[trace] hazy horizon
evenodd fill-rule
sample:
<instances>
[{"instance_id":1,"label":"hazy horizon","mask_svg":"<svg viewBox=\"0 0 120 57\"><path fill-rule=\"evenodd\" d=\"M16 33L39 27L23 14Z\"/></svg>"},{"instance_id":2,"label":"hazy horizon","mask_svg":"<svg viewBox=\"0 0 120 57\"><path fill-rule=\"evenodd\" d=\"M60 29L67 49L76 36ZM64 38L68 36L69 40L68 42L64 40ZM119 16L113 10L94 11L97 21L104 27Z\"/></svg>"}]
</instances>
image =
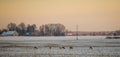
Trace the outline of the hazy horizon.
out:
<instances>
[{"instance_id":1,"label":"hazy horizon","mask_svg":"<svg viewBox=\"0 0 120 57\"><path fill-rule=\"evenodd\" d=\"M11 22L16 23L17 25L22 22L24 22L26 24L36 24L39 29L38 25L39 26L43 24L54 23L60 23L64 25L65 25L68 30L72 30L72 31L76 30L76 26L78 23L79 27L79 31L111 31L120 29L120 0L9 0L0 0L0 29L6 28L7 24Z\"/></svg>"}]
</instances>

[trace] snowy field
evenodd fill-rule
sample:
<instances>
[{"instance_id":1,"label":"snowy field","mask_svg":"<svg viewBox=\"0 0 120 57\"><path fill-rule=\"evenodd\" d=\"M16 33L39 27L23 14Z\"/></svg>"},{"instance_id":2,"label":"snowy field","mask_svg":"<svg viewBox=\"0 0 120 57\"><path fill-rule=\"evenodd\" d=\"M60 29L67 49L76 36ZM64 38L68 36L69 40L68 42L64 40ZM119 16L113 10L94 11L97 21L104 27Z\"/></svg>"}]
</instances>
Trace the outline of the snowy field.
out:
<instances>
[{"instance_id":1,"label":"snowy field","mask_svg":"<svg viewBox=\"0 0 120 57\"><path fill-rule=\"evenodd\" d=\"M62 36L58 37L0 37L0 57L120 57L120 39L105 39L105 36L79 36L77 41L76 39L76 36Z\"/></svg>"}]
</instances>

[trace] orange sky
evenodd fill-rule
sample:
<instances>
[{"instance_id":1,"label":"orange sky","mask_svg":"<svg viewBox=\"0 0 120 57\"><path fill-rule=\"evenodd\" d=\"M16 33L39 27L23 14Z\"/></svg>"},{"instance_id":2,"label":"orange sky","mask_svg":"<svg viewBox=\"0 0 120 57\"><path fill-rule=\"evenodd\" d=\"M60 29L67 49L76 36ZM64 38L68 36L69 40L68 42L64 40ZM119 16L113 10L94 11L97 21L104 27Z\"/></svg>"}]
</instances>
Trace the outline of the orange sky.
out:
<instances>
[{"instance_id":1,"label":"orange sky","mask_svg":"<svg viewBox=\"0 0 120 57\"><path fill-rule=\"evenodd\" d=\"M26 23L27 24L37 24L37 26L39 26L43 24L52 23L60 23L65 25L67 29L71 30L75 30L76 28L76 24L80 25L79 26L79 30L82 31L108 31L120 29L120 0L0 0L0 28L6 28L6 25L11 22L18 24L22 22Z\"/></svg>"}]
</instances>

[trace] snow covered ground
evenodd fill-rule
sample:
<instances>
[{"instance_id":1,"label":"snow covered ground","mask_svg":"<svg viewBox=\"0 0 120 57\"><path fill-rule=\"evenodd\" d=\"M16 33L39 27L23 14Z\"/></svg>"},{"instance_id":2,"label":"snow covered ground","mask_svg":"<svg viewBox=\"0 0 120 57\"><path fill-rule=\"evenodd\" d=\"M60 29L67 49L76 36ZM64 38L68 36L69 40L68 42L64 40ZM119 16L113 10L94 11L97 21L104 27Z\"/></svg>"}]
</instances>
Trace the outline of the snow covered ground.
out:
<instances>
[{"instance_id":1,"label":"snow covered ground","mask_svg":"<svg viewBox=\"0 0 120 57\"><path fill-rule=\"evenodd\" d=\"M0 37L0 40L76 40L77 36L57 36L59 37L55 36L46 36L44 37L45 36L38 37L40 36L36 37L38 36L34 37L31 36L31 37L17 36L11 37L13 36L3 36L5 37ZM78 39L103 39L107 36L78 36Z\"/></svg>"},{"instance_id":2,"label":"snow covered ground","mask_svg":"<svg viewBox=\"0 0 120 57\"><path fill-rule=\"evenodd\" d=\"M60 36L62 37L0 37L0 57L11 57L9 56L14 57L120 57L120 39L105 39L105 36L79 36L78 40L76 40L76 36L64 36L66 37ZM90 48L91 47L93 48Z\"/></svg>"}]
</instances>

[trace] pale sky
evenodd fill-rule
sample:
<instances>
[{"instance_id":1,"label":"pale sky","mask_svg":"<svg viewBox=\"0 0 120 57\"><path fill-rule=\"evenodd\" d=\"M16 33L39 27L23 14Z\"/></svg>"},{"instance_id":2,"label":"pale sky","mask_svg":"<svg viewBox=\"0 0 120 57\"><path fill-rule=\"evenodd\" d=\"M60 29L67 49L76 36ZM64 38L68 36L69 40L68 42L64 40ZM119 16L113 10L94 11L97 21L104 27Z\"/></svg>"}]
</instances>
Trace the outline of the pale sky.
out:
<instances>
[{"instance_id":1,"label":"pale sky","mask_svg":"<svg viewBox=\"0 0 120 57\"><path fill-rule=\"evenodd\" d=\"M43 24L54 23L60 23L65 25L67 29L72 30L76 30L76 24L80 25L79 26L79 30L82 31L110 31L120 29L120 0L0 0L0 28L6 28L7 24L11 22L18 24L22 22L24 22L26 24L37 24L35 25L39 26Z\"/></svg>"}]
</instances>

